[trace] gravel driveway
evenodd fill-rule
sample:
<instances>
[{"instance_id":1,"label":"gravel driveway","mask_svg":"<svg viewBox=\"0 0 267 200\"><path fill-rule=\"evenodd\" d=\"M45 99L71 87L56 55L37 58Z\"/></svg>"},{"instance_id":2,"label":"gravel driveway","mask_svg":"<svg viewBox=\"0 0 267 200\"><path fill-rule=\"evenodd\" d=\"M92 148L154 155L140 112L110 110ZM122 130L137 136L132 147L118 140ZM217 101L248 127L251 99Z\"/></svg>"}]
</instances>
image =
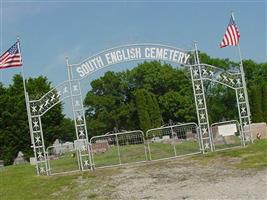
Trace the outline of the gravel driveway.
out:
<instances>
[{"instance_id":1,"label":"gravel driveway","mask_svg":"<svg viewBox=\"0 0 267 200\"><path fill-rule=\"evenodd\" d=\"M100 199L118 199L125 200L134 199L173 200L187 199L194 200L225 200L267 200L267 169L263 170L240 170L230 166L232 163L239 162L238 159L221 160L217 160L204 165L193 159L185 158L179 158L170 160L151 162L147 164L144 164L119 168L119 173L114 174L103 179L103 183L98 183L99 187L93 191L95 192Z\"/></svg>"}]
</instances>

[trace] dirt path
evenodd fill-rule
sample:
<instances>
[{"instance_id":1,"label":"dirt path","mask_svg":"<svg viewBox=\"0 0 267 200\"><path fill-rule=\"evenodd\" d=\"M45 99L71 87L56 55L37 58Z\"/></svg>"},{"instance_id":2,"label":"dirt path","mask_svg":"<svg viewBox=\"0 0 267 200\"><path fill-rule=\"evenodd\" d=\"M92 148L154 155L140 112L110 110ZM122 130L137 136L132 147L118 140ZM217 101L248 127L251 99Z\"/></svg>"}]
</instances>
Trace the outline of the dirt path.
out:
<instances>
[{"instance_id":1,"label":"dirt path","mask_svg":"<svg viewBox=\"0 0 267 200\"><path fill-rule=\"evenodd\" d=\"M106 199L116 199L127 200L132 199L175 200L185 199L196 200L206 200L210 199L223 200L267 200L267 170L258 171L254 170L238 170L222 164L226 161L218 161L215 163L211 163L207 166L201 165L197 162L190 159L175 159L172 160L156 162L135 166L124 167L119 169L120 172L114 175L106 177L103 181L106 187L102 187L97 190L97 196ZM227 161L228 162L236 162L235 160Z\"/></svg>"}]
</instances>

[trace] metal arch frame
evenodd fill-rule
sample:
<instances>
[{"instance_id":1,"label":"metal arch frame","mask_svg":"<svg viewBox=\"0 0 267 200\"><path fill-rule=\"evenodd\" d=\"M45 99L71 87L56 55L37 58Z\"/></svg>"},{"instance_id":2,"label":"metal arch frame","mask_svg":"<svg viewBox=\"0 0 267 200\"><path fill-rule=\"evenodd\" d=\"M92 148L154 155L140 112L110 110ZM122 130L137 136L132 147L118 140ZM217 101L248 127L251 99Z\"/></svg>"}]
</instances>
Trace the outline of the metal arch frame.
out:
<instances>
[{"instance_id":1,"label":"metal arch frame","mask_svg":"<svg viewBox=\"0 0 267 200\"><path fill-rule=\"evenodd\" d=\"M95 58L96 57L112 51L117 49L129 47L143 47L150 46L170 48L184 53L193 53L194 51L194 49L188 50L186 50L179 48L167 45L154 43L134 43L136 44L131 44L121 45L111 48L106 49L99 52L85 59L79 63L75 64L69 64L69 66L71 69L72 72L72 68L78 67L84 63L85 63L91 59ZM98 71L108 67L122 63L137 61L150 60L157 60L153 58L136 58L138 59L133 59L125 60L118 62L110 64L104 65L104 67L100 68L97 69L81 78L77 78L74 80L78 80L80 81L92 74ZM163 60L172 63L179 64L181 64L176 62L168 60Z\"/></svg>"},{"instance_id":2,"label":"metal arch frame","mask_svg":"<svg viewBox=\"0 0 267 200\"><path fill-rule=\"evenodd\" d=\"M198 65L189 65L189 66L191 70L191 75L192 79L194 79L194 75L199 76L203 80L201 81L206 80L220 84L235 90L236 96L236 100L238 109L239 117L239 123L240 125L242 138L245 140L250 140L253 142L251 133L250 129L251 127L250 110L248 98L246 94L247 93L245 85L246 85L245 81L246 80L241 77L244 76L244 75L241 70L239 72L233 73L211 65L199 63ZM193 74L196 67L198 68L198 73L200 74ZM195 99L196 107L198 111L197 99ZM208 71L207 68L211 68L215 71ZM209 138L213 139L211 134ZM194 85L194 81L192 81L192 84ZM216 71L216 73L213 72ZM195 91L194 86L193 87ZM197 50L196 53L197 55ZM247 131L246 129L247 126Z\"/></svg>"},{"instance_id":3,"label":"metal arch frame","mask_svg":"<svg viewBox=\"0 0 267 200\"><path fill-rule=\"evenodd\" d=\"M130 47L135 46L153 46L164 47L176 49L176 50L184 52L193 52L194 50L195 49L190 50L186 50L172 46L162 44L154 43L135 43L133 44L120 45L115 47L114 47L103 50L98 53L95 54L85 59L79 63L75 64L71 64L68 66L73 67L78 66L91 59L92 58L93 58L106 52L107 52L120 48ZM136 60L140 60L141 59L136 59ZM134 61L134 60L130 60L130 61ZM116 64L118 64L117 62Z\"/></svg>"},{"instance_id":4,"label":"metal arch frame","mask_svg":"<svg viewBox=\"0 0 267 200\"><path fill-rule=\"evenodd\" d=\"M80 64L69 64L68 59L66 59L66 63L68 71L68 80L63 82L48 92L39 99L30 101L27 94L27 109L29 117L30 130L33 150L36 160L37 175L44 174L49 175L49 167L47 161L47 156L43 136L41 117L49 110L62 101L67 98L71 98L72 107L75 126L76 136L78 140L83 140L87 144L89 143L84 111L83 107L80 83L81 80L99 70L107 67L121 63L142 60L156 60L153 58L142 58L125 60L107 65L106 65L88 74L81 78L74 78L72 69L97 56L120 48L141 46L146 47L153 47L151 46L170 48L185 53L193 54L195 64L184 64L169 60L161 59L164 61L172 63L179 64L184 67L189 67L190 71L198 120L198 130L201 148L204 154L207 151L213 151L213 145L208 116L205 91L203 85L203 81L206 80L222 84L233 89L235 89L242 134L246 132L251 134L250 128L250 113L246 88L245 87L245 81L243 78L242 70L240 73L230 73L214 66L200 63L197 46L196 42L193 50L185 50L167 45L148 43L142 43L138 44L127 44L104 50L85 59ZM212 76L211 78L205 75L204 71L205 67L216 69L220 74L224 73L230 77L235 76L241 76L241 81L238 87L216 79ZM79 157L78 161L82 171L94 168L91 152L87 145L81 149L78 149ZM52 101L52 97L54 99L53 95L57 95L57 101ZM64 89L61 94L58 93L57 89ZM66 88L68 94L62 97L62 96ZM35 112L33 108L35 105L35 110L39 105L39 110ZM244 127L248 124L249 126L248 132ZM76 109L76 104L80 106ZM197 76L193 75L197 72ZM252 138L250 134L250 140ZM201 99L201 104L199 103Z\"/></svg>"},{"instance_id":5,"label":"metal arch frame","mask_svg":"<svg viewBox=\"0 0 267 200\"><path fill-rule=\"evenodd\" d=\"M36 169L38 175L51 175L50 169L49 160L45 146L44 142L42 126L41 117L52 108L59 103L68 98L71 98L72 102L76 134L77 140L83 140L88 144L88 138L83 107L82 101L81 92L80 82L76 80L71 80L69 76L69 80L63 82L52 89L44 95L38 100L34 100L30 101L27 94L27 107L29 118L30 131L31 135L32 146L36 162ZM82 171L91 168L92 164L91 157L89 149L85 149L82 146L81 149L77 149L78 155L78 163ZM80 99L79 104L79 110L74 110L75 106L74 102L76 97L76 101L78 101L77 98ZM89 166L87 165L89 160ZM86 166L83 164L86 163Z\"/></svg>"},{"instance_id":6,"label":"metal arch frame","mask_svg":"<svg viewBox=\"0 0 267 200\"><path fill-rule=\"evenodd\" d=\"M69 83L71 98L72 109L76 135L77 140L83 141L83 145L78 151L79 158L78 161L82 171L85 171L89 169L93 170L92 161L92 157L91 152L88 145L89 142L88 139L87 127L85 118L85 114L83 106L83 99L81 90L80 81L76 80L73 79L73 74L67 58L66 59L66 64L67 66ZM78 86L77 88L77 84L78 82ZM74 92L77 91L76 93Z\"/></svg>"},{"instance_id":7,"label":"metal arch frame","mask_svg":"<svg viewBox=\"0 0 267 200\"><path fill-rule=\"evenodd\" d=\"M198 64L201 66L201 70L207 70L202 68L203 66L215 69L216 71L217 69L216 76L215 74L211 75L215 72L213 71L207 72L211 74L208 76L207 75L203 77L203 73L202 75L202 79L205 80L207 80L221 84L232 89L236 89L237 87L232 86L236 83L232 83L232 85L231 85L219 80L217 80L218 77L223 79L228 78L226 81L228 81L228 79L234 81L234 76L240 76L238 78L240 82L239 85L237 82L236 85L239 86L241 85L241 74L240 72L232 73L228 71L221 68L215 67L215 66L203 63ZM193 67L197 65L191 65ZM221 77L221 74L223 74L223 77ZM230 76L231 78L228 77ZM224 76L225 75L227 76Z\"/></svg>"}]
</instances>

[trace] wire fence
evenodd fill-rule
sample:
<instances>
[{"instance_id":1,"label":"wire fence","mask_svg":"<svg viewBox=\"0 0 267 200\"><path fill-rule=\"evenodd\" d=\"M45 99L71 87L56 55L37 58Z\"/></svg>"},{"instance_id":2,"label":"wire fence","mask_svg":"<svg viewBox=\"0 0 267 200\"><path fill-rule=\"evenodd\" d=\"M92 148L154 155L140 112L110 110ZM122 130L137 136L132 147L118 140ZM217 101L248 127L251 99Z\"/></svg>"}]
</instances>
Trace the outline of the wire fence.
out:
<instances>
[{"instance_id":1,"label":"wire fence","mask_svg":"<svg viewBox=\"0 0 267 200\"><path fill-rule=\"evenodd\" d=\"M80 141L76 141L76 144L71 143L68 145L57 145L48 147L47 150L48 166L49 174L53 174L76 171L81 170L80 161L81 160L79 152L82 149L88 150L88 155L90 155L90 161L88 161L88 170L91 169L116 166L132 163L138 163L142 162L174 158L177 157L201 153L203 148L199 138L199 128L196 123L188 123L184 124L174 124L148 130L145 135L141 130L117 132L92 137L89 142L79 144ZM239 147L245 145L243 135L239 127L239 123L233 120L225 122L215 123L211 125L211 134L214 147L216 151L231 148Z\"/></svg>"},{"instance_id":2,"label":"wire fence","mask_svg":"<svg viewBox=\"0 0 267 200\"><path fill-rule=\"evenodd\" d=\"M212 139L214 148L215 151L227 149L232 148L240 147L245 145L244 137L242 131L240 130L240 126L238 122L239 121L233 120L229 121L227 121L215 123L214 122L211 126Z\"/></svg>"},{"instance_id":3,"label":"wire fence","mask_svg":"<svg viewBox=\"0 0 267 200\"><path fill-rule=\"evenodd\" d=\"M157 160L171 158L185 155L201 153L201 146L200 144L198 126L194 123L188 123L186 124L182 124L163 127L148 130L146 133L146 137L147 141L149 156L149 160Z\"/></svg>"},{"instance_id":4,"label":"wire fence","mask_svg":"<svg viewBox=\"0 0 267 200\"><path fill-rule=\"evenodd\" d=\"M49 146L46 151L47 155L48 169L50 175L55 174L67 172L78 171L80 168L78 160L79 160L77 151L74 147L74 145L70 143L69 145L59 145Z\"/></svg>"},{"instance_id":5,"label":"wire fence","mask_svg":"<svg viewBox=\"0 0 267 200\"><path fill-rule=\"evenodd\" d=\"M131 163L143 162L147 160L147 148L145 144L144 136L143 131L137 130L135 131L128 131L117 133L92 137L90 141L90 148L92 153L93 161L93 166L97 168L102 167L113 166Z\"/></svg>"}]
</instances>

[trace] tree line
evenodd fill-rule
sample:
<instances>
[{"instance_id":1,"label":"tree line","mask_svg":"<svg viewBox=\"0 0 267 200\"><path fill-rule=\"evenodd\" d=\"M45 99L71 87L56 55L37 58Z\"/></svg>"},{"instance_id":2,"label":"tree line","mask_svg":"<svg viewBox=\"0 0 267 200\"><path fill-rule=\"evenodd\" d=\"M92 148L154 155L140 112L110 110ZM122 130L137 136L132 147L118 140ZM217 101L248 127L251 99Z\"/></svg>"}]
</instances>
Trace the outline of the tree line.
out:
<instances>
[{"instance_id":1,"label":"tree line","mask_svg":"<svg viewBox=\"0 0 267 200\"><path fill-rule=\"evenodd\" d=\"M107 72L101 77L91 82L91 89L86 95L84 102L89 137L104 134L116 128L118 130L133 130L140 129L144 131L167 124L170 120L174 122L197 122L191 79L188 70L157 61L140 63L132 69L120 72ZM12 84L5 86L0 83L0 159L4 160L5 164L11 164L19 151L23 152L26 158L32 156L31 144L23 88L22 76L18 75L14 75ZM245 71L252 117L252 122L267 122L267 63L257 63L251 60L246 60L243 62ZM238 114L234 91L221 85L206 81L204 83L207 96L207 103L210 123L226 120L238 119ZM63 104L59 104L42 116L45 145L47 146L52 145L55 139L59 139L62 141L73 141L75 138L75 130L73 121L63 114ZM36 78L29 78L25 83L31 99L38 99L52 88L51 84L46 77L41 76ZM210 58L207 54L201 53L200 58L201 62L227 69L239 65L227 59Z\"/></svg>"}]
</instances>

